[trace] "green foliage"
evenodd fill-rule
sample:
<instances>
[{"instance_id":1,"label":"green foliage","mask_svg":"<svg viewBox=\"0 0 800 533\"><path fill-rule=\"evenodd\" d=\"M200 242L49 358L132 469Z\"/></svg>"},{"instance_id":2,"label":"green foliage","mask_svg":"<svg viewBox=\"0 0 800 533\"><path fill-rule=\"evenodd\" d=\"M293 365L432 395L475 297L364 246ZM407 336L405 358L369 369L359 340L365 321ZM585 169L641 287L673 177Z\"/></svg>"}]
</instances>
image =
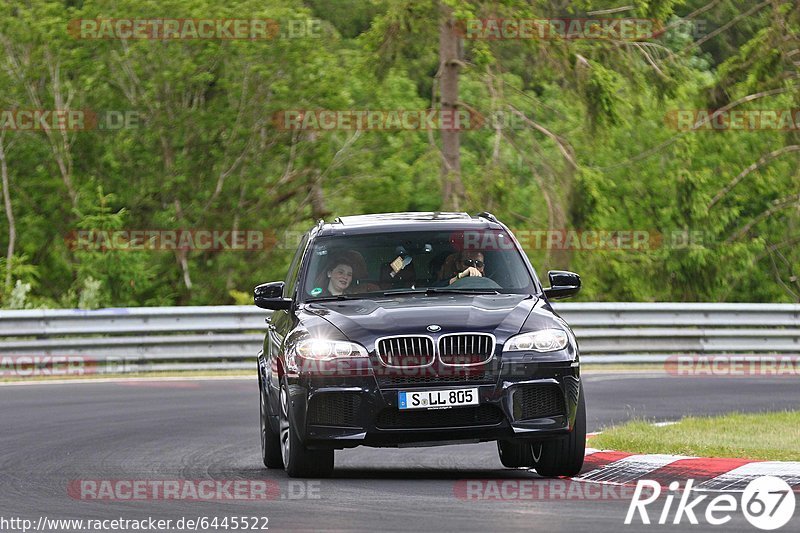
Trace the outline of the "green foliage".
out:
<instances>
[{"instance_id":1,"label":"green foliage","mask_svg":"<svg viewBox=\"0 0 800 533\"><path fill-rule=\"evenodd\" d=\"M590 65L585 92L589 116L594 118L597 123L614 125L618 123L621 117L618 111L620 96L621 81L616 73L595 62Z\"/></svg>"},{"instance_id":2,"label":"green foliage","mask_svg":"<svg viewBox=\"0 0 800 533\"><path fill-rule=\"evenodd\" d=\"M233 289L228 292L233 299L235 305L251 305L253 302L253 295L250 293Z\"/></svg>"},{"instance_id":3,"label":"green foliage","mask_svg":"<svg viewBox=\"0 0 800 533\"><path fill-rule=\"evenodd\" d=\"M11 282L0 290L1 306L21 308L250 303L250 290L257 283L283 278L296 244L288 238L322 218L367 212L441 209L441 139L436 131L288 131L277 127L276 115L287 110L419 110L437 107L438 38L443 6L450 6L457 21L492 18L581 18L610 6L591 0L561 4L541 1L347 0L336 2L289 0L87 0L83 2L33 0L0 6L0 109L64 108L135 113L136 127L67 132L5 131L5 148L17 238L11 264ZM796 48L800 14L792 1L777 1L741 18L754 4L739 0L724 0L681 25L683 17L708 4L701 0L636 0L630 10L601 16L653 18L669 28L666 34L639 42L612 40L465 40L460 81L460 105L488 118L482 127L461 133L461 162L468 212L490 210L517 231L646 231L650 237L646 249L553 249L532 245L527 251L537 270L573 269L583 274L583 300L799 301L800 215L797 208L799 160L797 150L768 155L800 143L797 131L688 131L677 129L668 117L678 110L711 109L735 103L735 110L797 109ZM279 21L321 19L318 34L268 40L78 40L67 31L69 21L84 18L141 18L267 18ZM261 230L278 241L254 251L92 249L71 246L74 231L129 230ZM7 216L0 216L0 273L5 274L9 229ZM694 43L736 19L733 24L697 47ZM765 158L756 169L738 178L747 167Z\"/></svg>"},{"instance_id":4,"label":"green foliage","mask_svg":"<svg viewBox=\"0 0 800 533\"><path fill-rule=\"evenodd\" d=\"M83 309L116 306L156 305L169 303L168 299L157 291L157 273L149 258L143 252L120 249L107 248L104 240L88 239L90 243L89 247L78 246L74 253L73 260L77 266L75 279L65 299L65 304ZM89 231L97 235L112 235L115 230L123 230L128 227L127 214L125 208L115 211L111 207L115 202L115 195L103 193L102 188L98 187L94 201L86 201L85 211L77 210L78 220L75 225L77 232ZM109 248L114 243L109 242Z\"/></svg>"}]
</instances>

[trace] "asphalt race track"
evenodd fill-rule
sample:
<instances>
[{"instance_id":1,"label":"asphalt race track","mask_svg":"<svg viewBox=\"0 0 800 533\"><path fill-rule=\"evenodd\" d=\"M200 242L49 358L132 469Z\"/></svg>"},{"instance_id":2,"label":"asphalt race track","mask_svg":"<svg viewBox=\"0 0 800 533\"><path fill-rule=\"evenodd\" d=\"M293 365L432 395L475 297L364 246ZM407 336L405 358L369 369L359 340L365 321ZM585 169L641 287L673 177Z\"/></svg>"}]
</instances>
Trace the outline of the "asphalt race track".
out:
<instances>
[{"instance_id":1,"label":"asphalt race track","mask_svg":"<svg viewBox=\"0 0 800 533\"><path fill-rule=\"evenodd\" d=\"M207 517L268 517L269 530L470 531L534 530L539 531L757 531L739 515L723 527L697 526L622 525L629 500L553 500L527 499L467 501L454 489L460 480L523 479L535 483L549 483L530 471L502 469L493 443L425 448L381 449L362 448L337 452L335 477L307 483L288 479L282 471L269 471L260 466L257 383L243 380L178 381L0 386L0 516L32 519L35 524L40 517L87 519L171 519ZM683 415L800 408L800 388L793 378L682 378L660 374L619 374L595 373L584 376L590 431L637 416L669 421ZM266 480L281 491L268 501L193 501L189 500L87 501L67 492L71 482L86 480ZM800 520L796 515L788 530Z\"/></svg>"}]
</instances>

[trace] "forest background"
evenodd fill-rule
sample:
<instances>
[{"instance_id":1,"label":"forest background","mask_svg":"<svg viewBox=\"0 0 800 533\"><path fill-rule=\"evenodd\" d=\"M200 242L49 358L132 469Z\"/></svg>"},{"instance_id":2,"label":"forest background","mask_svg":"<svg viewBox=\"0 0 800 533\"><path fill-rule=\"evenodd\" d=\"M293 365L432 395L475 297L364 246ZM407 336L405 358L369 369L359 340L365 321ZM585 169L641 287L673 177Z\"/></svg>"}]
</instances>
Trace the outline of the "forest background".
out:
<instances>
[{"instance_id":1,"label":"forest background","mask_svg":"<svg viewBox=\"0 0 800 533\"><path fill-rule=\"evenodd\" d=\"M374 212L454 210L493 213L524 239L529 257L540 275L551 269L577 270L584 279L583 301L705 301L800 302L800 123L725 123L735 113L787 112L800 122L800 6L787 0L456 1L452 0L85 0L4 0L0 12L0 169L3 197L0 221L0 306L8 308L247 304L254 284L283 278L299 235L320 218ZM280 30L268 39L144 39L90 38L80 30L82 19L270 19ZM481 125L464 130L283 127L279 119L299 110L410 112L430 109L468 111ZM266 242L259 250L151 249L80 245L75 237L105 231L127 236L137 230L262 232ZM584 20L594 18L652 20L658 31L628 39L612 31L601 38L512 38L486 30L488 20ZM13 123L21 110L82 111L99 121L81 129L26 129Z\"/></svg>"}]
</instances>

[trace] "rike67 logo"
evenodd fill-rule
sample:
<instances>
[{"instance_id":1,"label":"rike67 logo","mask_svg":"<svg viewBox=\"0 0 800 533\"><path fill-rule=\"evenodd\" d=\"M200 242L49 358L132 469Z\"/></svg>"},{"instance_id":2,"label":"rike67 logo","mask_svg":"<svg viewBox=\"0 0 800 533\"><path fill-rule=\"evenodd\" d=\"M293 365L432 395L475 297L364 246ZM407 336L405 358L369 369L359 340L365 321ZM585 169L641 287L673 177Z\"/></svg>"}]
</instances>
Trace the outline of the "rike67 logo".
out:
<instances>
[{"instance_id":1,"label":"rike67 logo","mask_svg":"<svg viewBox=\"0 0 800 533\"><path fill-rule=\"evenodd\" d=\"M625 518L624 524L629 525L640 520L642 524L652 524L649 511L657 511L655 523L662 525L669 523L680 524L685 520L694 526L703 523L719 527L731 521L734 513L741 512L749 523L761 530L775 530L787 524L792 518L795 508L795 495L788 483L780 478L772 476L762 476L751 480L743 492L727 492L711 497L715 493L693 488L694 480L689 479L682 490L678 481L670 483L668 492L660 509L657 504L648 510L648 506L655 503L661 495L662 489L658 482L651 480L639 480Z\"/></svg>"}]
</instances>

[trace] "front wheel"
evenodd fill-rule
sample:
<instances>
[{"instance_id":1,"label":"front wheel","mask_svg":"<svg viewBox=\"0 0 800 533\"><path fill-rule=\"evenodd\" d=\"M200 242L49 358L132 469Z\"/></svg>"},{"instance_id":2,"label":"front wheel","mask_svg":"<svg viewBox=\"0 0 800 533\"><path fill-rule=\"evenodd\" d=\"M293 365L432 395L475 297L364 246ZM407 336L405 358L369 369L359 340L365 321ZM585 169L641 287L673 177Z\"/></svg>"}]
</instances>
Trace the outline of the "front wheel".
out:
<instances>
[{"instance_id":1,"label":"front wheel","mask_svg":"<svg viewBox=\"0 0 800 533\"><path fill-rule=\"evenodd\" d=\"M267 468L275 469L284 467L281 451L280 435L273 430L269 418L269 414L268 399L261 380L259 377L260 401L260 424L262 461Z\"/></svg>"},{"instance_id":2,"label":"front wheel","mask_svg":"<svg viewBox=\"0 0 800 533\"><path fill-rule=\"evenodd\" d=\"M580 471L584 462L586 439L586 417L584 393L581 385L579 392L579 397L575 425L573 429L568 435L555 439L532 445L536 472L543 477L576 476Z\"/></svg>"},{"instance_id":3,"label":"front wheel","mask_svg":"<svg viewBox=\"0 0 800 533\"><path fill-rule=\"evenodd\" d=\"M281 408L279 420L280 432L281 455L285 469L289 477L328 477L333 474L334 464L334 449L314 450L308 449L299 438L297 430L290 422L289 410L291 401L288 384L285 377L281 384L280 395L280 404Z\"/></svg>"}]
</instances>

